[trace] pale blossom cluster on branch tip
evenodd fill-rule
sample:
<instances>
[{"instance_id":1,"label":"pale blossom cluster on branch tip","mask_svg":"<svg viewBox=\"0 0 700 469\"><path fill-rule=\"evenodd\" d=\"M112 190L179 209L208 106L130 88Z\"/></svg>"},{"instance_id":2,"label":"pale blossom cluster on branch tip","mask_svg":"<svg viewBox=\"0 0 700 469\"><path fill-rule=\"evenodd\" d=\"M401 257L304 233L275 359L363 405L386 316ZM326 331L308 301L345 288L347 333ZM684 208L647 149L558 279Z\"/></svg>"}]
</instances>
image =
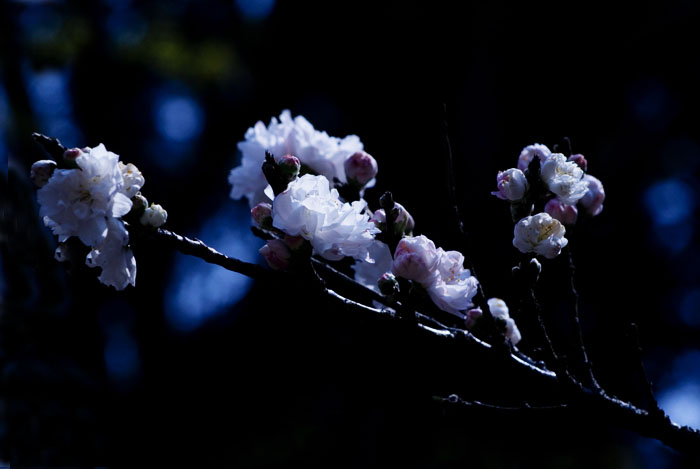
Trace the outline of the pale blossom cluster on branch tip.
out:
<instances>
[{"instance_id":1,"label":"pale blossom cluster on branch tip","mask_svg":"<svg viewBox=\"0 0 700 469\"><path fill-rule=\"evenodd\" d=\"M135 285L136 262L129 244L129 234L122 218L131 214L145 226L159 227L166 221L167 213L160 205L154 204L148 207L146 199L139 193L145 182L145 178L135 165L119 161L119 156L108 150L101 144L93 148L72 148L63 152L61 161L41 160L32 165L30 177L38 187L37 199L40 206L39 213L45 223L59 239L59 244L54 257L59 261L67 261L68 249L64 242L71 237L76 237L91 249L85 260L88 266L101 268L99 279L103 284L122 290L128 285Z\"/></svg>"},{"instance_id":2,"label":"pale blossom cluster on branch tip","mask_svg":"<svg viewBox=\"0 0 700 469\"><path fill-rule=\"evenodd\" d=\"M366 202L362 200L349 203L341 202L337 189L331 189L329 181L325 177L307 174L290 183L287 189L275 197L272 207L273 227L291 236L300 236L309 241L315 253L329 260L338 260L347 256L357 259L364 259L368 257L368 250L378 230L365 212Z\"/></svg>"},{"instance_id":3,"label":"pale blossom cluster on branch tip","mask_svg":"<svg viewBox=\"0 0 700 469\"><path fill-rule=\"evenodd\" d=\"M445 251L441 248L436 248L435 244L423 235L412 237L406 237L400 240L395 251L392 272L397 276L416 282L424 288L435 305L442 310L460 317L464 318L464 312L472 306L472 299L477 294L478 282L468 269L464 269L464 256L456 251Z\"/></svg>"},{"instance_id":4,"label":"pale blossom cluster on branch tip","mask_svg":"<svg viewBox=\"0 0 700 469\"><path fill-rule=\"evenodd\" d=\"M306 171L325 176L330 181L337 179L342 183L347 182L345 170L346 159L355 153L363 151L363 145L357 136L353 135L342 138L333 137L324 132L316 130L311 123L302 116L292 117L290 111L284 110L278 119L273 117L267 127L261 120L246 131L243 141L238 143L238 149L241 154L241 164L230 171L229 181L232 185L230 196L234 199L247 198L251 207L261 202L270 202L270 198L265 191L268 183L261 169L262 164L265 159L265 152L269 152L278 159L286 155L294 155Z\"/></svg>"}]
</instances>

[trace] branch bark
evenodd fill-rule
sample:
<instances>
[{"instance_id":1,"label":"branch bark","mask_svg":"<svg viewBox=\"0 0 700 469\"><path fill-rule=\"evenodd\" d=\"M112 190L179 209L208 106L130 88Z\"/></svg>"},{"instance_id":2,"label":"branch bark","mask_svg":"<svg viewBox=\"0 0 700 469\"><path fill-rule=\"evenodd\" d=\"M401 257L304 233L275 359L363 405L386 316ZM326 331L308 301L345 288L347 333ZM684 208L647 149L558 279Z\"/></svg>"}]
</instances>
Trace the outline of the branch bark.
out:
<instances>
[{"instance_id":1,"label":"branch bark","mask_svg":"<svg viewBox=\"0 0 700 469\"><path fill-rule=\"evenodd\" d=\"M435 398L440 402L455 406L503 411L538 411L559 412L575 410L597 422L603 421L660 441L694 459L700 460L700 431L687 426L681 426L675 423L663 412L649 412L595 389L590 389L569 376L562 376L537 364L531 359L517 350L511 353L503 354L497 349L464 330L441 327L425 315L417 314L417 320L414 324L414 331L427 338L435 339L443 343L458 344L472 353L494 356L505 366L512 366L521 371L526 379L543 381L554 386L568 382L565 403L556 403L549 406L507 408L502 406L484 404L478 401L465 401L457 397ZM268 270L258 265L245 262L226 256L196 239L191 239L163 229L149 230L131 230L135 242L155 242L168 244L178 251L256 279L270 279L288 274ZM391 307L371 307L350 299L323 285L320 290L327 299L352 315L378 321L394 321L399 329L406 324ZM334 281L349 285L353 280L319 261L313 260L315 266ZM366 298L373 298L379 295L366 293ZM362 288L359 284L352 287L356 291Z\"/></svg>"}]
</instances>

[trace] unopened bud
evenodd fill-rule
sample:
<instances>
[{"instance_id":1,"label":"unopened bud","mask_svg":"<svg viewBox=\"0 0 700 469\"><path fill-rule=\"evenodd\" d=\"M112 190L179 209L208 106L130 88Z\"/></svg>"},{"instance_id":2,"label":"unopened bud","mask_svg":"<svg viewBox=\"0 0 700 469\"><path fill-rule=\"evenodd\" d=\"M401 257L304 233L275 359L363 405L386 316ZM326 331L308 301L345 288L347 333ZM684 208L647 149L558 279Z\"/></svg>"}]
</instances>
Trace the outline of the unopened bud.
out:
<instances>
[{"instance_id":1,"label":"unopened bud","mask_svg":"<svg viewBox=\"0 0 700 469\"><path fill-rule=\"evenodd\" d=\"M158 228L166 222L167 218L167 211L163 209L163 207L158 204L151 203L150 207L146 208L143 214L140 218L141 225L148 226Z\"/></svg>"},{"instance_id":2,"label":"unopened bud","mask_svg":"<svg viewBox=\"0 0 700 469\"><path fill-rule=\"evenodd\" d=\"M67 245L63 243L60 243L56 249L54 255L55 259L59 262L63 262L69 260L69 250Z\"/></svg>"},{"instance_id":3,"label":"unopened bud","mask_svg":"<svg viewBox=\"0 0 700 469\"><path fill-rule=\"evenodd\" d=\"M587 161L584 156L585 155L579 154L572 154L567 160L576 163L584 172L587 171Z\"/></svg>"},{"instance_id":4,"label":"unopened bud","mask_svg":"<svg viewBox=\"0 0 700 469\"><path fill-rule=\"evenodd\" d=\"M394 203L394 207L392 210L392 214L394 218L394 233L399 236L405 234L409 234L413 231L415 224L413 217L409 213L400 203ZM384 231L386 228L386 214L384 209L380 209L375 211L371 219L380 230Z\"/></svg>"},{"instance_id":5,"label":"unopened bud","mask_svg":"<svg viewBox=\"0 0 700 469\"><path fill-rule=\"evenodd\" d=\"M575 225L577 220L578 212L577 208L573 205L564 205L558 198L554 198L545 204L544 211L550 215L553 219L559 220L562 224L570 226Z\"/></svg>"},{"instance_id":6,"label":"unopened bud","mask_svg":"<svg viewBox=\"0 0 700 469\"><path fill-rule=\"evenodd\" d=\"M470 309L466 312L465 323L465 328L469 330L473 328L479 318L481 318L484 312L478 307Z\"/></svg>"},{"instance_id":7,"label":"unopened bud","mask_svg":"<svg viewBox=\"0 0 700 469\"><path fill-rule=\"evenodd\" d=\"M399 284L394 274L387 272L380 277L378 281L378 285L380 292L384 295L388 296L392 296L399 292Z\"/></svg>"},{"instance_id":8,"label":"unopened bud","mask_svg":"<svg viewBox=\"0 0 700 469\"><path fill-rule=\"evenodd\" d=\"M73 162L80 156L91 149L86 147L86 151L82 149L78 148L71 148L66 150L63 155L63 158L67 161Z\"/></svg>"},{"instance_id":9,"label":"unopened bud","mask_svg":"<svg viewBox=\"0 0 700 469\"><path fill-rule=\"evenodd\" d=\"M57 166L56 162L52 160L41 160L34 163L31 168L30 173L30 178L34 184L38 187L43 187L47 183Z\"/></svg>"},{"instance_id":10,"label":"unopened bud","mask_svg":"<svg viewBox=\"0 0 700 469\"><path fill-rule=\"evenodd\" d=\"M405 208L399 203L395 203L394 207L392 210L392 214L394 217L394 224L395 232L399 235L406 233L407 234L411 233L415 227L415 223L413 218Z\"/></svg>"},{"instance_id":11,"label":"unopened bud","mask_svg":"<svg viewBox=\"0 0 700 469\"><path fill-rule=\"evenodd\" d=\"M251 214L252 218L255 223L260 227L266 229L272 229L272 206L268 203L260 203L251 209Z\"/></svg>"},{"instance_id":12,"label":"unopened bud","mask_svg":"<svg viewBox=\"0 0 700 469\"><path fill-rule=\"evenodd\" d=\"M141 216L148 207L148 202L146 198L140 193L142 192L137 192L131 199L132 203L132 207L130 213L135 215L140 218Z\"/></svg>"},{"instance_id":13,"label":"unopened bud","mask_svg":"<svg viewBox=\"0 0 700 469\"><path fill-rule=\"evenodd\" d=\"M298 158L290 154L286 154L280 158L277 162L277 168L280 174L289 182L295 179L298 175L301 168L301 164Z\"/></svg>"},{"instance_id":14,"label":"unopened bud","mask_svg":"<svg viewBox=\"0 0 700 469\"><path fill-rule=\"evenodd\" d=\"M353 154L346 159L344 164L347 180L356 184L361 187L364 186L375 177L378 171L377 161L369 154L363 151L360 151Z\"/></svg>"},{"instance_id":15,"label":"unopened bud","mask_svg":"<svg viewBox=\"0 0 700 469\"><path fill-rule=\"evenodd\" d=\"M275 270L285 270L289 265L292 253L285 243L278 239L273 239L268 241L266 245L259 250L259 253L264 256L269 266Z\"/></svg>"}]
</instances>

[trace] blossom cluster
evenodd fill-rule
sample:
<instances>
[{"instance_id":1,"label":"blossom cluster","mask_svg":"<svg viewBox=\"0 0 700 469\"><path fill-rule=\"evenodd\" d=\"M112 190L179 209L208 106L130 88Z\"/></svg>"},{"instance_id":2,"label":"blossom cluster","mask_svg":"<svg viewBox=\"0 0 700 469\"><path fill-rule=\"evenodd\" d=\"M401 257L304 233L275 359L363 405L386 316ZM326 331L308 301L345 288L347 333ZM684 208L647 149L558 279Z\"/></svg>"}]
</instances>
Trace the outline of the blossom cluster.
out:
<instances>
[{"instance_id":1,"label":"blossom cluster","mask_svg":"<svg viewBox=\"0 0 700 469\"><path fill-rule=\"evenodd\" d=\"M60 243L55 256L58 261L66 260L67 248L63 243L71 237L76 237L91 249L84 260L89 267L101 267L100 282L122 291L128 284L135 286L136 262L129 243L129 234L122 218L133 212L143 225L157 227L165 222L167 214L160 205L153 204L148 208L146 199L139 192L146 180L136 166L119 161L119 156L107 150L102 143L93 148L75 148L66 150L61 161L39 160L32 165L30 177L39 188L37 198L40 208L39 212L45 225L57 236Z\"/></svg>"},{"instance_id":2,"label":"blossom cluster","mask_svg":"<svg viewBox=\"0 0 700 469\"><path fill-rule=\"evenodd\" d=\"M352 135L340 138L330 136L325 132L316 130L311 123L302 116L292 117L290 111L284 110L278 119L273 116L268 127L260 120L245 133L244 140L238 143L238 148L241 154L241 164L230 171L229 181L232 186L230 196L234 199L247 198L251 207L263 202L270 202L272 197L265 190L269 184L261 169L267 151L278 158L288 154L294 155L301 163L304 171L324 176L327 180L332 181L336 179L342 183L348 182L346 168L357 173L362 181L362 185L369 187L373 186L372 161L347 161L351 155L363 152L363 144L357 136ZM376 161L373 171L376 175Z\"/></svg>"},{"instance_id":3,"label":"blossom cluster","mask_svg":"<svg viewBox=\"0 0 700 469\"><path fill-rule=\"evenodd\" d=\"M590 216L596 216L602 212L605 194L602 184L598 179L586 173L587 169L587 161L583 155L575 154L568 157L560 153L553 153L546 145L534 144L524 148L519 155L517 167L499 172L497 176L497 190L491 193L497 197L511 202L511 211L515 223L513 245L523 253L534 253L550 259L556 257L567 244L565 225L572 226L577 222L579 210ZM531 214L539 202L544 202L541 213Z\"/></svg>"}]
</instances>

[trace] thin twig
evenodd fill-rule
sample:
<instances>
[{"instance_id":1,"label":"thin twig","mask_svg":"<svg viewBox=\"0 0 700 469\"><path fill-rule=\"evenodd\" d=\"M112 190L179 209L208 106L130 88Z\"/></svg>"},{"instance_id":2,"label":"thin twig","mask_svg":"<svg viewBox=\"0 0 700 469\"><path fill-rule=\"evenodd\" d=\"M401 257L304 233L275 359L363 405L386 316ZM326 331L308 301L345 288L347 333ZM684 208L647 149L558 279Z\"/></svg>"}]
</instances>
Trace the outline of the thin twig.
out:
<instances>
[{"instance_id":1,"label":"thin twig","mask_svg":"<svg viewBox=\"0 0 700 469\"><path fill-rule=\"evenodd\" d=\"M511 412L535 412L533 413L559 411L566 410L569 406L566 404L558 404L539 406L535 406L531 405L526 402L519 406L508 406L486 403L475 400L464 400L454 393L447 397L437 396L433 396L433 401L444 404L455 405L462 407Z\"/></svg>"},{"instance_id":2,"label":"thin twig","mask_svg":"<svg viewBox=\"0 0 700 469\"><path fill-rule=\"evenodd\" d=\"M663 411L661 410L653 392L653 387L646 370L643 360L643 356L639 334L637 325L634 323L630 323L629 328L629 335L632 342L632 348L634 352L640 375L642 379L645 392L648 403L648 409L651 414L663 416Z\"/></svg>"},{"instance_id":3,"label":"thin twig","mask_svg":"<svg viewBox=\"0 0 700 469\"><path fill-rule=\"evenodd\" d=\"M596 389L600 390L601 388L594 375L592 365L590 361L584 344L582 331L579 318L579 296L575 284L575 267L570 241L569 245L565 248L568 252L568 266L570 281L570 292L572 296L572 300L573 304L569 311L569 317L575 348L579 354L579 358L584 368L585 373L585 377L589 385Z\"/></svg>"},{"instance_id":4,"label":"thin twig","mask_svg":"<svg viewBox=\"0 0 700 469\"><path fill-rule=\"evenodd\" d=\"M454 214L457 224L459 233L463 239L465 246L468 250L468 255L466 259L467 266L473 276L477 277L473 261L473 251L470 249L471 243L460 214L459 206L456 187L454 164L451 143L449 136L447 106L443 102L443 139L448 167L448 189L450 197L450 202L453 208ZM477 286L479 294L481 298L481 305L484 317L488 322L493 323L493 317L486 303L487 298L482 283L478 282Z\"/></svg>"}]
</instances>

